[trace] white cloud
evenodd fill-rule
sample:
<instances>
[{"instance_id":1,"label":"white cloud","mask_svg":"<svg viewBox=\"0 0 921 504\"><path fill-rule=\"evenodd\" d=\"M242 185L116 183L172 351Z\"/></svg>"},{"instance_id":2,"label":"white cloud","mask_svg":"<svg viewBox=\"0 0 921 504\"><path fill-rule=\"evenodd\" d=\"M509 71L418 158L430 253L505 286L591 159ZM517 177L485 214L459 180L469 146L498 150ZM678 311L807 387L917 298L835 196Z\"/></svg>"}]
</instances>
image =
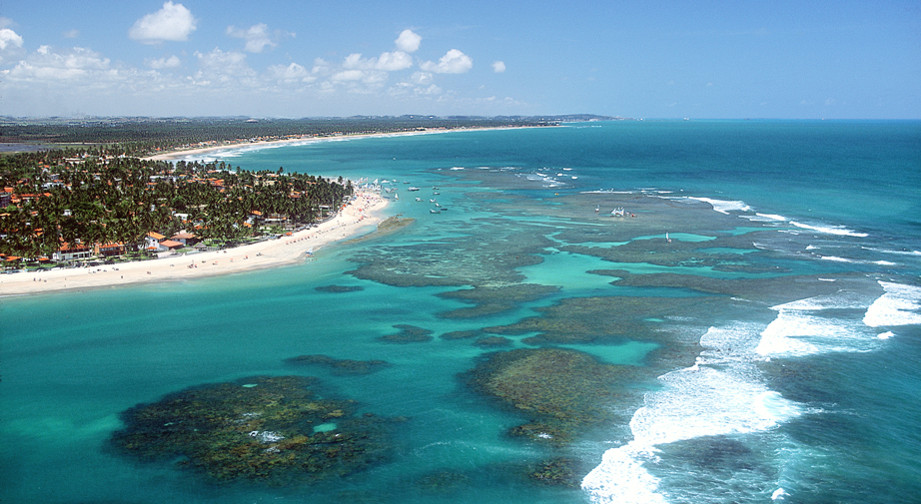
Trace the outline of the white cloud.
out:
<instances>
[{"instance_id":1,"label":"white cloud","mask_svg":"<svg viewBox=\"0 0 921 504\"><path fill-rule=\"evenodd\" d=\"M62 35L64 38L68 38L70 39L79 37L80 33L79 30L75 29L71 29L63 32Z\"/></svg>"},{"instance_id":2,"label":"white cloud","mask_svg":"<svg viewBox=\"0 0 921 504\"><path fill-rule=\"evenodd\" d=\"M239 88L250 88L259 86L258 75L246 62L246 56L243 52L225 51L216 48L208 53L195 52L195 56L198 60L200 68L192 78L192 82L198 86L227 85Z\"/></svg>"},{"instance_id":3,"label":"white cloud","mask_svg":"<svg viewBox=\"0 0 921 504\"><path fill-rule=\"evenodd\" d=\"M268 68L268 73L270 78L276 81L284 83L307 83L312 82L317 79L303 66L293 62L288 65L273 65Z\"/></svg>"},{"instance_id":4,"label":"white cloud","mask_svg":"<svg viewBox=\"0 0 921 504\"><path fill-rule=\"evenodd\" d=\"M433 83L433 74L426 72L416 72L410 77L410 81L414 84L419 85L427 85Z\"/></svg>"},{"instance_id":5,"label":"white cloud","mask_svg":"<svg viewBox=\"0 0 921 504\"><path fill-rule=\"evenodd\" d=\"M116 75L117 71L110 68L110 60L91 50L78 47L62 52L55 52L50 46L44 45L35 52L20 62L6 74L13 81L38 83L74 81L87 77L100 78L104 81Z\"/></svg>"},{"instance_id":6,"label":"white cloud","mask_svg":"<svg viewBox=\"0 0 921 504\"><path fill-rule=\"evenodd\" d=\"M13 22L9 19L0 17L0 64L7 58L17 59L24 51L22 50L23 42L23 38L13 30L5 27Z\"/></svg>"},{"instance_id":7,"label":"white cloud","mask_svg":"<svg viewBox=\"0 0 921 504\"><path fill-rule=\"evenodd\" d=\"M395 41L397 48L401 51L408 53L412 53L419 49L422 38L411 30L409 29L403 30Z\"/></svg>"},{"instance_id":8,"label":"white cloud","mask_svg":"<svg viewBox=\"0 0 921 504\"><path fill-rule=\"evenodd\" d=\"M137 21L129 31L129 38L145 43L153 44L165 41L186 41L190 33L195 30L197 21L189 10L181 4L175 4L171 1L166 1L160 11L146 15Z\"/></svg>"},{"instance_id":9,"label":"white cloud","mask_svg":"<svg viewBox=\"0 0 921 504\"><path fill-rule=\"evenodd\" d=\"M347 56L343 61L342 68L346 69L379 70L387 72L402 70L412 67L412 57L405 53L400 51L393 52L384 52L377 58L363 58L361 53L353 53Z\"/></svg>"},{"instance_id":10,"label":"white cloud","mask_svg":"<svg viewBox=\"0 0 921 504\"><path fill-rule=\"evenodd\" d=\"M362 80L365 74L363 70L352 69L354 70L345 70L338 72L333 75L331 79L334 81L358 81Z\"/></svg>"},{"instance_id":11,"label":"white cloud","mask_svg":"<svg viewBox=\"0 0 921 504\"><path fill-rule=\"evenodd\" d=\"M473 65L472 59L461 51L456 49L451 49L436 63L428 61L419 66L424 70L436 73L446 73L455 74L464 73L470 70Z\"/></svg>"},{"instance_id":12,"label":"white cloud","mask_svg":"<svg viewBox=\"0 0 921 504\"><path fill-rule=\"evenodd\" d=\"M392 52L383 52L377 61L376 68L385 71L396 71L406 69L411 67L413 63L412 58L409 54L401 51L396 51Z\"/></svg>"},{"instance_id":13,"label":"white cloud","mask_svg":"<svg viewBox=\"0 0 921 504\"><path fill-rule=\"evenodd\" d=\"M506 68L505 62L501 61L496 61L492 63L493 72L497 73L501 73L505 72Z\"/></svg>"},{"instance_id":14,"label":"white cloud","mask_svg":"<svg viewBox=\"0 0 921 504\"><path fill-rule=\"evenodd\" d=\"M244 39L246 41L245 46L245 51L253 53L260 53L267 47L273 47L277 46L277 42L275 42L269 32L267 24L259 23L247 29L237 28L231 25L227 29L227 34L232 37Z\"/></svg>"},{"instance_id":15,"label":"white cloud","mask_svg":"<svg viewBox=\"0 0 921 504\"><path fill-rule=\"evenodd\" d=\"M314 61L314 65L311 70L312 74L327 75L331 70L331 64L323 59L321 58L316 58Z\"/></svg>"},{"instance_id":16,"label":"white cloud","mask_svg":"<svg viewBox=\"0 0 921 504\"><path fill-rule=\"evenodd\" d=\"M368 59L364 59L360 53L352 53L347 56L343 62L342 67L348 69L353 69L372 68L377 64L372 60Z\"/></svg>"},{"instance_id":17,"label":"white cloud","mask_svg":"<svg viewBox=\"0 0 921 504\"><path fill-rule=\"evenodd\" d=\"M23 38L10 28L4 28L0 30L0 50L4 50L15 47L18 48L23 46Z\"/></svg>"},{"instance_id":18,"label":"white cloud","mask_svg":"<svg viewBox=\"0 0 921 504\"><path fill-rule=\"evenodd\" d=\"M176 55L172 55L167 58L162 58L151 60L146 60L146 64L150 67L156 70L166 69L179 67L181 63L180 59Z\"/></svg>"}]
</instances>

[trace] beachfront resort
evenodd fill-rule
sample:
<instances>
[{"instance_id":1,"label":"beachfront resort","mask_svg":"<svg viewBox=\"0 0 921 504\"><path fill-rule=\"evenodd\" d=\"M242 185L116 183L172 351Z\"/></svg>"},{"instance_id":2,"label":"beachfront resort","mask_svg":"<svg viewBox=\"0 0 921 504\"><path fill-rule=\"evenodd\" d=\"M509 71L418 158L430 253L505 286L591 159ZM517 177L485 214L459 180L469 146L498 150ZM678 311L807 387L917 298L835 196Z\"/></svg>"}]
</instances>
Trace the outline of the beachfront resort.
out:
<instances>
[{"instance_id":1,"label":"beachfront resort","mask_svg":"<svg viewBox=\"0 0 921 504\"><path fill-rule=\"evenodd\" d=\"M231 247L284 235L308 227L340 210L354 193L351 181L278 171L251 172L233 168L222 162L169 162L127 157L105 149L97 149L95 153L56 150L0 157L0 257L4 270L43 269L62 266L154 258L180 251L198 251Z\"/></svg>"}]
</instances>

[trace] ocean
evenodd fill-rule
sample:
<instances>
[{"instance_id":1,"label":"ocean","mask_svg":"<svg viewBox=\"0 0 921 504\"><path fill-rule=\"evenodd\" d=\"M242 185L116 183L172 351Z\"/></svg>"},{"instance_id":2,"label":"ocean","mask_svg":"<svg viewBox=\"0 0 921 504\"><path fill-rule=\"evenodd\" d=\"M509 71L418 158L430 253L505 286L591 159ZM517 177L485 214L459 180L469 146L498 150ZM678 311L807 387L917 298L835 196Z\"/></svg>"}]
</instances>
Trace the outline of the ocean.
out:
<instances>
[{"instance_id":1,"label":"ocean","mask_svg":"<svg viewBox=\"0 0 921 504\"><path fill-rule=\"evenodd\" d=\"M24 297L0 297L0 501L10 503L257 503L266 502L483 503L921 503L921 156L921 121L664 121L573 122L559 127L463 132L317 142L296 146L232 149L210 155L238 167L345 177L383 192L402 225L326 247L301 264L221 277Z\"/></svg>"}]
</instances>

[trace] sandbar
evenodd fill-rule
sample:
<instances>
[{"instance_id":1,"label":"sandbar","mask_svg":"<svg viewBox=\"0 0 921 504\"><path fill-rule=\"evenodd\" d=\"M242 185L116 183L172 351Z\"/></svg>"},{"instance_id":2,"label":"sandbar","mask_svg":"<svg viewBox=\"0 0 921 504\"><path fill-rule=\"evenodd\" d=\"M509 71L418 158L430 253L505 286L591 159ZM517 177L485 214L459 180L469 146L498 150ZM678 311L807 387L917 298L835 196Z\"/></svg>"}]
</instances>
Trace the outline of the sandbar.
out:
<instances>
[{"instance_id":1,"label":"sandbar","mask_svg":"<svg viewBox=\"0 0 921 504\"><path fill-rule=\"evenodd\" d=\"M224 250L176 255L155 259L77 268L58 268L46 271L0 274L0 296L35 294L66 290L80 290L152 282L173 281L242 272L307 261L313 252L326 245L345 239L374 228L380 222L388 201L375 191L357 190L350 202L333 217L310 228L277 238Z\"/></svg>"}]
</instances>

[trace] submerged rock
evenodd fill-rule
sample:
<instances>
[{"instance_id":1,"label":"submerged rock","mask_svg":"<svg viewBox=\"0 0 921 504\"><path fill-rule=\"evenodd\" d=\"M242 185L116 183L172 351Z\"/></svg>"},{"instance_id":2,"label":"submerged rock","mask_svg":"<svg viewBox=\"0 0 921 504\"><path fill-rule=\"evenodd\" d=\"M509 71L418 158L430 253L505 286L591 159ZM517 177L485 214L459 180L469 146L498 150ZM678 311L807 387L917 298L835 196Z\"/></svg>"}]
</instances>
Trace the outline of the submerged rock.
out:
<instances>
[{"instance_id":1,"label":"submerged rock","mask_svg":"<svg viewBox=\"0 0 921 504\"><path fill-rule=\"evenodd\" d=\"M397 324L392 327L400 329L399 333L392 334L379 337L378 340L393 343L410 343L427 342L433 339L431 330L407 324Z\"/></svg>"},{"instance_id":2,"label":"submerged rock","mask_svg":"<svg viewBox=\"0 0 921 504\"><path fill-rule=\"evenodd\" d=\"M474 343L474 345L482 347L503 347L510 346L513 342L511 339L499 336L490 336L488 337L484 337L477 339Z\"/></svg>"},{"instance_id":3,"label":"submerged rock","mask_svg":"<svg viewBox=\"0 0 921 504\"><path fill-rule=\"evenodd\" d=\"M317 385L317 379L297 376L261 377L201 386L170 394L157 402L135 406L121 414L125 428L114 433L110 441L121 452L146 461L182 459L179 465L201 473L216 481L259 481L274 485L315 482L326 478L343 477L387 460L391 453L390 428L392 421L367 413L358 415L356 402L349 400L321 398L311 388Z\"/></svg>"},{"instance_id":4,"label":"submerged rock","mask_svg":"<svg viewBox=\"0 0 921 504\"><path fill-rule=\"evenodd\" d=\"M345 293L362 291L364 287L358 286L326 285L328 286L319 286L314 289L319 292L334 293Z\"/></svg>"},{"instance_id":5,"label":"submerged rock","mask_svg":"<svg viewBox=\"0 0 921 504\"><path fill-rule=\"evenodd\" d=\"M531 421L526 424L512 428L509 433L515 436L523 436L535 441L558 445L569 443L583 429L615 420L615 414L612 407L623 395L618 386L635 379L635 370L630 366L618 366L599 362L594 356L578 351L554 348L522 349L487 354L475 368L464 375L466 381L474 390L497 399L507 406L529 417Z\"/></svg>"},{"instance_id":6,"label":"submerged rock","mask_svg":"<svg viewBox=\"0 0 921 504\"><path fill-rule=\"evenodd\" d=\"M458 319L477 318L499 313L513 309L523 303L537 300L559 291L559 287L527 283L520 284L477 286L472 289L466 289L438 294L439 297L472 303L476 306L449 311L438 315L443 318Z\"/></svg>"},{"instance_id":7,"label":"submerged rock","mask_svg":"<svg viewBox=\"0 0 921 504\"><path fill-rule=\"evenodd\" d=\"M475 330L463 330L459 331L453 331L442 334L440 337L445 340L455 340L476 338L484 335L483 331Z\"/></svg>"},{"instance_id":8,"label":"submerged rock","mask_svg":"<svg viewBox=\"0 0 921 504\"><path fill-rule=\"evenodd\" d=\"M332 374L337 375L358 375L369 374L379 370L390 365L386 361L380 360L367 360L363 361L346 359L337 359L321 354L311 354L285 359L286 363L294 365L317 365L325 367L331 370Z\"/></svg>"},{"instance_id":9,"label":"submerged rock","mask_svg":"<svg viewBox=\"0 0 921 504\"><path fill-rule=\"evenodd\" d=\"M559 486L569 488L580 488L582 479L589 469L584 466L585 464L573 458L559 457L538 463L529 468L528 477L533 481L543 485L554 486Z\"/></svg>"}]
</instances>

